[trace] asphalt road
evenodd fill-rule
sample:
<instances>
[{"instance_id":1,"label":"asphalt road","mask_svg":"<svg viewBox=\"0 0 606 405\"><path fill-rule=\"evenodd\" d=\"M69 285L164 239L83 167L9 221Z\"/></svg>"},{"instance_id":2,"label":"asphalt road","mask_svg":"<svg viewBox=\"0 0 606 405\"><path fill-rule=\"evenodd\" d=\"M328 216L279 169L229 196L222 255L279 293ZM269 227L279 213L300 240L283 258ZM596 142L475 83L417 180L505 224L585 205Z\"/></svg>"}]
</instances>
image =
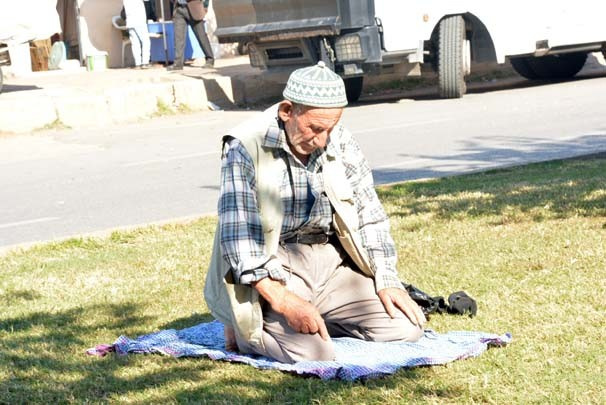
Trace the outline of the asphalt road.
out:
<instances>
[{"instance_id":1,"label":"asphalt road","mask_svg":"<svg viewBox=\"0 0 606 405\"><path fill-rule=\"evenodd\" d=\"M191 218L215 212L218 189L221 135L229 128L255 113L251 111L225 111L154 119L138 124L98 130L50 132L0 138L0 248L16 245L106 231L110 229ZM377 183L434 177L606 151L606 77L593 77L568 82L527 87L522 83L508 89L472 93L459 100L440 100L423 97L408 99L390 98L360 103L347 108L343 120L357 137L373 168Z\"/></svg>"}]
</instances>

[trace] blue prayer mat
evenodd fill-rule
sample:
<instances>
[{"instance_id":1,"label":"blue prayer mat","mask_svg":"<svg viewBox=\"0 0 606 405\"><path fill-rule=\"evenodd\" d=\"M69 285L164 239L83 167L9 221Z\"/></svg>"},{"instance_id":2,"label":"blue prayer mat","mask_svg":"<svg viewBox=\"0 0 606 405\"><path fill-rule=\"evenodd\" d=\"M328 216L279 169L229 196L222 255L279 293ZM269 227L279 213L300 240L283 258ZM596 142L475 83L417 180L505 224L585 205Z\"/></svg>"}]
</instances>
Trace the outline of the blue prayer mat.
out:
<instances>
[{"instance_id":1,"label":"blue prayer mat","mask_svg":"<svg viewBox=\"0 0 606 405\"><path fill-rule=\"evenodd\" d=\"M305 375L312 375L324 379L340 379L349 381L383 376L394 373L399 369L419 366L444 364L456 360L479 356L490 346L503 346L511 342L511 334L498 335L480 332L457 331L441 334L426 329L424 336L417 342L369 342L351 338L333 338L336 357L335 361L304 361L293 364L287 364L265 357L226 351L224 347L223 325L218 320L180 330L168 329L131 339L121 335L113 345L99 345L86 351L89 355L103 356L110 352L115 352L121 355L132 353L159 353L176 357L196 357L205 356L213 360L220 360L244 363L260 369L275 369Z\"/></svg>"}]
</instances>

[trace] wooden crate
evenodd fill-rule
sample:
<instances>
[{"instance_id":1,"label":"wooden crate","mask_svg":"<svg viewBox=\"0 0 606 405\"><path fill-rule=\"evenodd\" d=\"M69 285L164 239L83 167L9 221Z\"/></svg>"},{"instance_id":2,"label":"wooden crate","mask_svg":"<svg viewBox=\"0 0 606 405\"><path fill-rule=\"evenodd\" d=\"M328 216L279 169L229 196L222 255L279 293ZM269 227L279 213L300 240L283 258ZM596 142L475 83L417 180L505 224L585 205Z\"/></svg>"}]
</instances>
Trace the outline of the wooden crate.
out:
<instances>
[{"instance_id":1,"label":"wooden crate","mask_svg":"<svg viewBox=\"0 0 606 405\"><path fill-rule=\"evenodd\" d=\"M51 42L50 37L49 39L30 41L30 51L32 67L32 71L48 71L48 65L49 61L51 46Z\"/></svg>"}]
</instances>

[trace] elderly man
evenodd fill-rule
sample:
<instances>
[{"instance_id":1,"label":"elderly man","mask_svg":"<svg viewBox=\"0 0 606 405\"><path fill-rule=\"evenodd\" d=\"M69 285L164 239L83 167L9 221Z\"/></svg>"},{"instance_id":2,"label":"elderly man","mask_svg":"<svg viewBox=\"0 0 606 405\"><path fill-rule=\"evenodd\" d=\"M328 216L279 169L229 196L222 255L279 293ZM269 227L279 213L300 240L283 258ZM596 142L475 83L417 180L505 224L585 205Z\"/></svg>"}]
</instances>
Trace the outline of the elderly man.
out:
<instances>
[{"instance_id":1,"label":"elderly man","mask_svg":"<svg viewBox=\"0 0 606 405\"><path fill-rule=\"evenodd\" d=\"M213 315L226 325L226 346L232 337L241 352L259 354L289 363L306 360L334 360L334 350L330 337L345 336L372 341L415 341L421 337L425 318L421 310L403 288L396 271L396 252L387 217L375 192L370 168L355 139L339 122L347 101L343 80L320 61L317 65L296 70L290 76L283 94L284 100L261 115L235 128L224 139L224 153L219 204L219 220L212 257L205 288L206 301Z\"/></svg>"}]
</instances>

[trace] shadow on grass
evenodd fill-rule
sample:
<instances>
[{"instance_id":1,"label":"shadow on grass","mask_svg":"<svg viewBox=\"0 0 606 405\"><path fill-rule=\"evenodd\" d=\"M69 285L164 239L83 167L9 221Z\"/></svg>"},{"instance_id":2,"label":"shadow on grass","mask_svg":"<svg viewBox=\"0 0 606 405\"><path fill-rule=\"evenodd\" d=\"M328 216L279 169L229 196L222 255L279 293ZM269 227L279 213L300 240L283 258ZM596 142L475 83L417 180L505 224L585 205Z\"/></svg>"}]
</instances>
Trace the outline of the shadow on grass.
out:
<instances>
[{"instance_id":1,"label":"shadow on grass","mask_svg":"<svg viewBox=\"0 0 606 405\"><path fill-rule=\"evenodd\" d=\"M148 321L151 317L144 317L135 315L137 304L131 303L119 304L95 305L87 308L79 307L60 312L35 312L23 317L4 319L0 321L0 331L23 332L29 332L35 329L47 329L47 334L37 334L35 339L42 342L49 336L55 336L57 341L67 344L83 343L71 338L101 327L112 329L131 329L135 325ZM91 321L96 318L105 320L101 324L94 326L84 320L89 316Z\"/></svg>"},{"instance_id":2,"label":"shadow on grass","mask_svg":"<svg viewBox=\"0 0 606 405\"><path fill-rule=\"evenodd\" d=\"M167 367L171 367L172 379L165 374L149 376L157 386L165 385L167 389L162 389L150 402L159 403L172 402L185 403L256 404L262 403L291 404L326 402L348 402L354 392L362 388L367 390L364 397L366 402L374 397L379 403L382 398L380 393L386 390L398 390L404 384L419 395L435 398L456 398L461 396L463 392L460 388L454 387L438 391L425 384L428 380L424 368L402 370L394 375L375 379L352 382L333 380L324 381L314 376L301 376L273 370L265 370L255 369L248 365L192 358L194 359L176 359L172 362L167 359L155 360ZM146 387L146 381L138 381L140 390ZM171 389L171 381L179 384L179 388Z\"/></svg>"},{"instance_id":3,"label":"shadow on grass","mask_svg":"<svg viewBox=\"0 0 606 405\"><path fill-rule=\"evenodd\" d=\"M164 402L229 403L307 403L324 398L349 398L356 387L396 389L403 382L415 386L427 376L423 369L402 370L392 377L353 383L340 381L323 381L314 377L306 378L276 371L258 370L246 365L211 361L204 358L175 358L156 355L107 356L103 358L88 356L84 353L87 348L100 343L111 343L121 332L133 337L150 332L151 317L138 315L141 305L129 302L120 304L105 304L85 306L54 312L39 312L0 320L0 375L5 375L0 386L0 398L7 403L50 403L128 400L158 403ZM170 328L180 329L211 320L210 314L196 314L162 325L159 329ZM443 393L447 397L455 397L460 394L455 389ZM109 342L97 341L108 336L113 336Z\"/></svg>"},{"instance_id":4,"label":"shadow on grass","mask_svg":"<svg viewBox=\"0 0 606 405\"><path fill-rule=\"evenodd\" d=\"M352 397L357 393L362 396L365 403L386 403L383 394L387 390L393 391L402 389L410 393L417 398L440 398L447 399L460 398L462 390L457 387L437 391L423 384L428 379L422 367L400 371L393 376L353 382L330 380L324 381L314 377L297 376L273 371L261 370L252 370L253 377L247 378L227 378L214 380L194 389L181 391L174 396L178 403L188 402L204 398L203 402L232 404L237 403L250 403L257 404L261 403L284 404L317 403L352 403Z\"/></svg>"},{"instance_id":5,"label":"shadow on grass","mask_svg":"<svg viewBox=\"0 0 606 405\"><path fill-rule=\"evenodd\" d=\"M102 330L125 331L135 334L147 333L145 325L150 321L150 317L137 315L138 305L133 303L82 306L55 312L36 312L20 317L0 319L0 333L1 338L0 362L8 371L8 377L0 386L0 398L7 403L46 402L52 403L56 401L63 402L71 398L103 400L110 392L129 392L138 386L131 381L116 376L116 371L124 365L125 361L96 361L88 358L84 351L89 347L101 342L90 341Z\"/></svg>"},{"instance_id":6,"label":"shadow on grass","mask_svg":"<svg viewBox=\"0 0 606 405\"><path fill-rule=\"evenodd\" d=\"M407 216L413 214L431 214L440 219L449 219L464 215L468 217L475 217L499 215L506 217L520 213L527 214L536 222L549 218L564 218L572 216L602 217L606 215L606 154L597 154L589 157L561 160L496 170L462 176L441 178L424 182L406 183L379 190L380 198L396 207L390 215L397 216Z\"/></svg>"},{"instance_id":7,"label":"shadow on grass","mask_svg":"<svg viewBox=\"0 0 606 405\"><path fill-rule=\"evenodd\" d=\"M6 292L1 296L5 301L9 302L13 302L21 300L26 301L31 301L41 297L41 295L37 291L31 290L17 290L11 291Z\"/></svg>"},{"instance_id":8,"label":"shadow on grass","mask_svg":"<svg viewBox=\"0 0 606 405\"><path fill-rule=\"evenodd\" d=\"M190 316L186 317L179 318L169 322L161 325L159 329L177 329L177 330L186 328L197 325L201 323L210 322L214 319L210 314L199 314L195 313Z\"/></svg>"}]
</instances>

